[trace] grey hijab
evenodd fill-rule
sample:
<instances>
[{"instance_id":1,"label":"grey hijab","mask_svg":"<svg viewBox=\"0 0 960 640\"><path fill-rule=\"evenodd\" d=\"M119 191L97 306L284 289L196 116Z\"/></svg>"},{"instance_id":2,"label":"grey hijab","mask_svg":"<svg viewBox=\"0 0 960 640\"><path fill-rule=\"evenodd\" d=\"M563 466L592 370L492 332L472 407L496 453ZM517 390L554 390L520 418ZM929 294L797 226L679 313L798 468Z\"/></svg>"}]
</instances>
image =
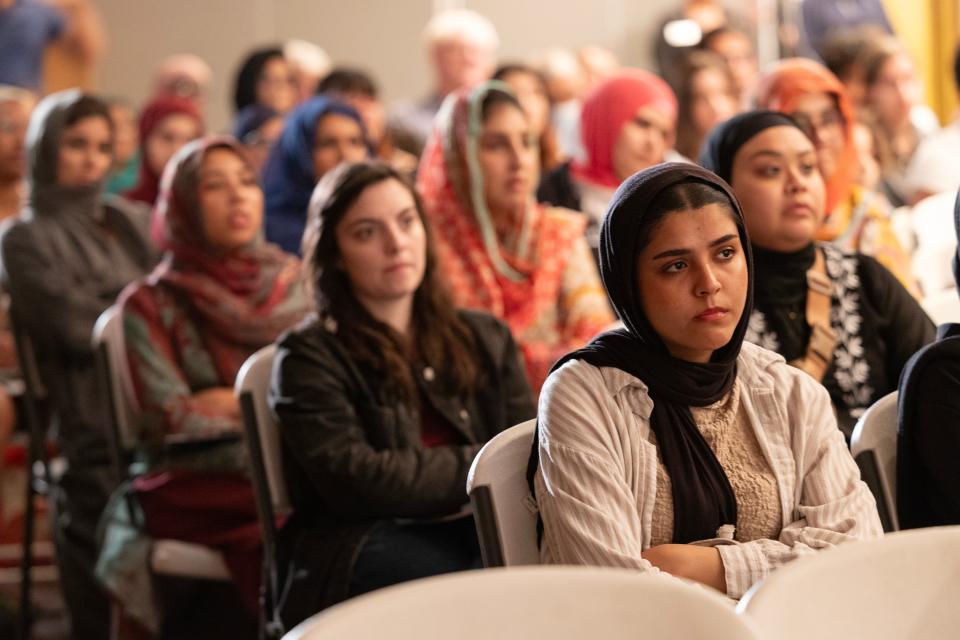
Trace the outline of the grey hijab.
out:
<instances>
[{"instance_id":1,"label":"grey hijab","mask_svg":"<svg viewBox=\"0 0 960 640\"><path fill-rule=\"evenodd\" d=\"M30 120L26 139L29 183L28 206L22 218L44 228L56 254L79 286L90 287L90 294L109 299L116 296L125 285L141 276L153 262L153 252L147 239L148 213L119 198L113 198L105 194L105 178L95 184L71 187L58 185L57 172L59 150L70 109L84 97L80 90L72 89L47 96L37 106Z\"/></svg>"}]
</instances>

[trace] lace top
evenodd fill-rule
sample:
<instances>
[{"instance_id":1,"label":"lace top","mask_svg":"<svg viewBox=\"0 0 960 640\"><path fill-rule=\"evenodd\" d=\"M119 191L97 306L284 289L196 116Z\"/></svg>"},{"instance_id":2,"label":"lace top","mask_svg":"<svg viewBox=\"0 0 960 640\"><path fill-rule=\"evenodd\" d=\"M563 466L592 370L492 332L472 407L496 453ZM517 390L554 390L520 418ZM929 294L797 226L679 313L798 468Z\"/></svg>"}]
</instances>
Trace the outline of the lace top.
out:
<instances>
[{"instance_id":1,"label":"lace top","mask_svg":"<svg viewBox=\"0 0 960 640\"><path fill-rule=\"evenodd\" d=\"M761 449L740 402L740 383L738 380L726 397L707 407L691 407L694 420L729 478L737 503L737 520L734 538L741 543L757 539L778 539L782 524L782 517L776 477ZM673 516L672 485L658 452L656 495L651 526L651 546L673 542ZM655 437L651 430L650 437L655 444Z\"/></svg>"}]
</instances>

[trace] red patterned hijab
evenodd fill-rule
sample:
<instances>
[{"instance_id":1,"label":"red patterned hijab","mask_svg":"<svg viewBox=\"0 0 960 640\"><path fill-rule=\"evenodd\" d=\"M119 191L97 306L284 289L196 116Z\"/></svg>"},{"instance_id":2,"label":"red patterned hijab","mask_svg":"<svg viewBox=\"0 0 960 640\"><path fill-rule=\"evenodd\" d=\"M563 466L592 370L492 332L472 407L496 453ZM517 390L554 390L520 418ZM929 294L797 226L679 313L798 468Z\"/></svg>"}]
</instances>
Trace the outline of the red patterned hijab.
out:
<instances>
[{"instance_id":1,"label":"red patterned hijab","mask_svg":"<svg viewBox=\"0 0 960 640\"><path fill-rule=\"evenodd\" d=\"M449 95L436 118L434 129L425 146L418 172L417 186L435 235L439 262L458 306L485 310L505 321L516 335L520 335L535 322L544 309L557 304L563 270L574 243L583 235L586 219L552 216L530 196L526 212L515 228L497 231L484 199L483 178L476 152L477 142L482 130L482 104L491 90L514 96L506 84L492 80L474 89Z\"/></svg>"},{"instance_id":2,"label":"red patterned hijab","mask_svg":"<svg viewBox=\"0 0 960 640\"><path fill-rule=\"evenodd\" d=\"M300 319L307 310L307 300L300 283L300 261L263 239L262 233L246 247L226 256L213 249L204 237L198 190L200 168L207 153L213 149L229 149L246 162L242 151L232 138L211 136L190 143L180 150L168 164L162 180L160 194L154 213L154 240L166 256L150 279L165 284L182 293L195 309L200 319L205 341L213 354L221 373L235 373L251 350L273 342L279 334Z\"/></svg>"}]
</instances>

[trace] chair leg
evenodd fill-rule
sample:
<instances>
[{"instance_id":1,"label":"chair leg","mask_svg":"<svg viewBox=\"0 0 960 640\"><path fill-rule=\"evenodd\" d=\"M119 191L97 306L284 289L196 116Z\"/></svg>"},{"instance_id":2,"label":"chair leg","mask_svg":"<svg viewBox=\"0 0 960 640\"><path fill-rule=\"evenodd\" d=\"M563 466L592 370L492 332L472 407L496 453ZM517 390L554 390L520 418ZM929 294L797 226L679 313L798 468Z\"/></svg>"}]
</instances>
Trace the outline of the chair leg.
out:
<instances>
[{"instance_id":1,"label":"chair leg","mask_svg":"<svg viewBox=\"0 0 960 640\"><path fill-rule=\"evenodd\" d=\"M35 490L33 474L33 463L37 459L31 442L28 460L26 487L26 498L23 533L23 551L20 567L21 575L18 632L20 640L27 640L31 637L32 617L32 581L33 547L35 528Z\"/></svg>"}]
</instances>

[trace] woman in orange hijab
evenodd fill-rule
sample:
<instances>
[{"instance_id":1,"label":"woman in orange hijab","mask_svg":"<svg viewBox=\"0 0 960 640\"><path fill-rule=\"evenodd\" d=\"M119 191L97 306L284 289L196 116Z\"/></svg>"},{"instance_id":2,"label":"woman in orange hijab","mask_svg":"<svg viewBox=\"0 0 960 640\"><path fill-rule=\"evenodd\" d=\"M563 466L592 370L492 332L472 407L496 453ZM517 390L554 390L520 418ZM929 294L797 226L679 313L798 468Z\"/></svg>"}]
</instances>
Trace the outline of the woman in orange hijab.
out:
<instances>
[{"instance_id":1,"label":"woman in orange hijab","mask_svg":"<svg viewBox=\"0 0 960 640\"><path fill-rule=\"evenodd\" d=\"M859 168L854 138L856 122L852 105L841 82L825 67L809 59L794 58L781 61L762 78L757 97L758 107L783 112L793 117L812 140L816 148L819 168L826 183L826 207L828 214L817 235L818 240L831 242L848 251L857 251L874 257L889 270L917 297L918 291L910 269L910 259L894 233L889 216L889 205L881 195L855 183Z\"/></svg>"}]
</instances>

